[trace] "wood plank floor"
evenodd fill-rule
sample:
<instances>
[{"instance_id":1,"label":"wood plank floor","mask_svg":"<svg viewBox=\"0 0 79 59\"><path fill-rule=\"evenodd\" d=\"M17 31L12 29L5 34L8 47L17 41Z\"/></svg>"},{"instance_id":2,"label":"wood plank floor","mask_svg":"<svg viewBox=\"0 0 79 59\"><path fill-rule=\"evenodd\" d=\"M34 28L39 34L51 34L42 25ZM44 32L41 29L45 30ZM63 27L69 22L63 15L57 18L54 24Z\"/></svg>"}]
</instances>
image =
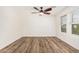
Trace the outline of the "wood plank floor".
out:
<instances>
[{"instance_id":1,"label":"wood plank floor","mask_svg":"<svg viewBox=\"0 0 79 59\"><path fill-rule=\"evenodd\" d=\"M1 53L78 53L79 51L79 50L76 49L66 43L59 39L55 37L24 37L14 42L8 46L0 50Z\"/></svg>"}]
</instances>

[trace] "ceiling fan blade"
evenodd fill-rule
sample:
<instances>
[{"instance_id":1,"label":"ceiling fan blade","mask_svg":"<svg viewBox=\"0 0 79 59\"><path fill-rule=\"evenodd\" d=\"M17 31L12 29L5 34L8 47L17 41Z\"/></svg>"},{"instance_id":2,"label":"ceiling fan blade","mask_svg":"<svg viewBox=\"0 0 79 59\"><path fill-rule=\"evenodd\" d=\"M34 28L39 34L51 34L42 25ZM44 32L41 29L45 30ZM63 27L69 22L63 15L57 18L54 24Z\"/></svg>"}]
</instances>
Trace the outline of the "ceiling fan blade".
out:
<instances>
[{"instance_id":1,"label":"ceiling fan blade","mask_svg":"<svg viewBox=\"0 0 79 59\"><path fill-rule=\"evenodd\" d=\"M52 13L43 13L46 14L50 15Z\"/></svg>"},{"instance_id":2,"label":"ceiling fan blade","mask_svg":"<svg viewBox=\"0 0 79 59\"><path fill-rule=\"evenodd\" d=\"M53 8L48 8L43 11L45 12L53 10L51 9Z\"/></svg>"},{"instance_id":3,"label":"ceiling fan blade","mask_svg":"<svg viewBox=\"0 0 79 59\"><path fill-rule=\"evenodd\" d=\"M32 7L35 9L39 11L40 10L36 7Z\"/></svg>"}]
</instances>

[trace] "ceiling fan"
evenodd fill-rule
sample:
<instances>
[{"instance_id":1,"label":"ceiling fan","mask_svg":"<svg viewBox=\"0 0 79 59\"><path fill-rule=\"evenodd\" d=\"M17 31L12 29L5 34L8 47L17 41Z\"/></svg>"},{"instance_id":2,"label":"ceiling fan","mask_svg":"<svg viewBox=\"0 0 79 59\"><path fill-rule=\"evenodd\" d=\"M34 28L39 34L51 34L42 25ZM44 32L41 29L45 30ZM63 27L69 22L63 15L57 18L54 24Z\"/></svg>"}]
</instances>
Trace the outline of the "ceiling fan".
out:
<instances>
[{"instance_id":1,"label":"ceiling fan","mask_svg":"<svg viewBox=\"0 0 79 59\"><path fill-rule=\"evenodd\" d=\"M42 8L41 6L39 10L37 7L33 7L34 9L38 11L39 12L32 12L32 14L34 14L39 13L40 15L44 14L48 15L52 14L48 11L52 11L52 8L55 8L55 6L51 6L53 7L50 7L44 10L43 6Z\"/></svg>"}]
</instances>

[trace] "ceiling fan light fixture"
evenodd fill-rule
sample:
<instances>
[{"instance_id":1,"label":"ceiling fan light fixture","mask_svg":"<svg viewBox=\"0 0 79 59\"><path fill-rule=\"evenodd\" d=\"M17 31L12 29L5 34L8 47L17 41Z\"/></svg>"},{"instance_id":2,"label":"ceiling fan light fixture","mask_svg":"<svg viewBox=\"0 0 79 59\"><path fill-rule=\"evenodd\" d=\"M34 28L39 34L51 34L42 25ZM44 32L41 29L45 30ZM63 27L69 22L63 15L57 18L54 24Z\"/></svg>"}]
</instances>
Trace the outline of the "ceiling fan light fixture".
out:
<instances>
[{"instance_id":1,"label":"ceiling fan light fixture","mask_svg":"<svg viewBox=\"0 0 79 59\"><path fill-rule=\"evenodd\" d=\"M41 13L39 13L39 16L43 16L44 15L41 11Z\"/></svg>"},{"instance_id":2,"label":"ceiling fan light fixture","mask_svg":"<svg viewBox=\"0 0 79 59\"><path fill-rule=\"evenodd\" d=\"M38 14L43 15L43 13L41 12Z\"/></svg>"}]
</instances>

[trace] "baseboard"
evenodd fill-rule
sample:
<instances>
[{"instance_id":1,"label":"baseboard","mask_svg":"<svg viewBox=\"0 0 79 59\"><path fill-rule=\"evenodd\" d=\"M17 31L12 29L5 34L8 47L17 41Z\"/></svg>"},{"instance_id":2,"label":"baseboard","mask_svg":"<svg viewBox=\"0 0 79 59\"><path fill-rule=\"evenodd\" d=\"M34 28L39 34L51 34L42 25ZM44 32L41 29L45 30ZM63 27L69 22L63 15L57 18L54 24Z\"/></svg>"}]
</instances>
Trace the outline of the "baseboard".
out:
<instances>
[{"instance_id":1,"label":"baseboard","mask_svg":"<svg viewBox=\"0 0 79 59\"><path fill-rule=\"evenodd\" d=\"M55 36L65 42L71 46L77 49L78 51L79 49L79 47L77 47L74 45L70 43L69 44L69 40L68 42L67 40L57 36Z\"/></svg>"},{"instance_id":2,"label":"baseboard","mask_svg":"<svg viewBox=\"0 0 79 59\"><path fill-rule=\"evenodd\" d=\"M51 36L53 35L24 35L21 37L57 37L55 35Z\"/></svg>"},{"instance_id":3,"label":"baseboard","mask_svg":"<svg viewBox=\"0 0 79 59\"><path fill-rule=\"evenodd\" d=\"M16 38L12 38L15 39L11 41L6 43L1 46L0 45L0 49L2 49L9 45L17 40L21 38L22 37L18 37Z\"/></svg>"}]
</instances>

